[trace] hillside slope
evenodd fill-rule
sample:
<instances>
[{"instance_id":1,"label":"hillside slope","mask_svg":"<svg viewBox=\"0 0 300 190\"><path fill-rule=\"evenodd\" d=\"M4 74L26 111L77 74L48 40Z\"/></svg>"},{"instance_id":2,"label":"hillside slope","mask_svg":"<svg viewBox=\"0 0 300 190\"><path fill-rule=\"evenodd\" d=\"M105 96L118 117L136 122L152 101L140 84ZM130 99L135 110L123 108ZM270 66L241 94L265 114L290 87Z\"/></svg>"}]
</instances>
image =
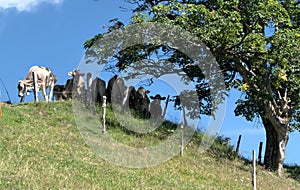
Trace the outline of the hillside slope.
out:
<instances>
[{"instance_id":1,"label":"hillside slope","mask_svg":"<svg viewBox=\"0 0 300 190\"><path fill-rule=\"evenodd\" d=\"M201 155L194 144L198 139L186 147L184 155L174 157L170 160L158 166L140 169L131 169L114 165L102 159L88 147L79 132L73 115L71 102L57 102L45 103L29 103L14 105L2 105L3 115L0 119L0 189L251 189L251 164L239 159L231 159L230 147L217 144L209 151ZM258 166L257 177L257 189L300 189L299 180L289 178L283 179L278 178L274 173L268 172ZM139 137L123 130L113 118L108 118L108 133L119 141L134 146L140 146L143 137L147 140L146 135ZM159 135L155 134L150 138L160 140Z\"/></svg>"}]
</instances>

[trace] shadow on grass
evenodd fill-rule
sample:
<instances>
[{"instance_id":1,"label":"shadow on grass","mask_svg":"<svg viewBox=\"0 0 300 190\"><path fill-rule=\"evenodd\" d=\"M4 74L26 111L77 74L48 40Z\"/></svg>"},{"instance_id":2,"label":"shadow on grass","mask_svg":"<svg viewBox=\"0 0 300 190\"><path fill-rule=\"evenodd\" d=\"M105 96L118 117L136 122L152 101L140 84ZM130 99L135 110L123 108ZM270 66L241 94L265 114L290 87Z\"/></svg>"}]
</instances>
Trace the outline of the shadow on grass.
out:
<instances>
[{"instance_id":1,"label":"shadow on grass","mask_svg":"<svg viewBox=\"0 0 300 190\"><path fill-rule=\"evenodd\" d=\"M285 174L286 178L294 179L295 180L300 183L300 166L296 165L284 165ZM240 159L244 161L244 165L250 165L252 164L252 160L250 160L246 158L241 156ZM276 171L272 171L268 169L266 169L265 168L266 167L262 164L256 164L258 165L265 169L267 171L274 172L276 175L277 173Z\"/></svg>"},{"instance_id":2,"label":"shadow on grass","mask_svg":"<svg viewBox=\"0 0 300 190\"><path fill-rule=\"evenodd\" d=\"M300 166L296 165L293 166L289 165L285 165L284 168L285 168L286 176L289 178L291 178L297 181L298 182L300 182Z\"/></svg>"}]
</instances>

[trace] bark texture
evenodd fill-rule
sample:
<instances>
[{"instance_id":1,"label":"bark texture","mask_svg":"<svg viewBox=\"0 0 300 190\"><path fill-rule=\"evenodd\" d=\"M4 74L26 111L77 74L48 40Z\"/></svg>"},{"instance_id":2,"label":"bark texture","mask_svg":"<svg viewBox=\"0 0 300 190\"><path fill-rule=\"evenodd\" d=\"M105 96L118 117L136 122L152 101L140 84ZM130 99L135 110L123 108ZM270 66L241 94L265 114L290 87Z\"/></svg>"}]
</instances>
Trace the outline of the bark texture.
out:
<instances>
[{"instance_id":1,"label":"bark texture","mask_svg":"<svg viewBox=\"0 0 300 190\"><path fill-rule=\"evenodd\" d=\"M263 117L263 122L266 132L266 146L264 158L264 165L266 169L269 169L274 171L278 171L279 176L283 177L283 172L284 174L283 168L283 164L286 153L286 146L288 142L288 132L283 133L277 130L276 129L268 119L264 118Z\"/></svg>"}]
</instances>

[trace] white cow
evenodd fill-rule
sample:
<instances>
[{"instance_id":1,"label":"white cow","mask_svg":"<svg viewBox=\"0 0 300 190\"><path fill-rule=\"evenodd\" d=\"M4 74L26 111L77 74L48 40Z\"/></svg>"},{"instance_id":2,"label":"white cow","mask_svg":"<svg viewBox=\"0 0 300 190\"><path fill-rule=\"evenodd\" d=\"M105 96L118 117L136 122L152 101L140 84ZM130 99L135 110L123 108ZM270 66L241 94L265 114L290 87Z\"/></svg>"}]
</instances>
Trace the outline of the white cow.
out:
<instances>
[{"instance_id":1,"label":"white cow","mask_svg":"<svg viewBox=\"0 0 300 190\"><path fill-rule=\"evenodd\" d=\"M37 92L41 90L44 98L47 103L50 100L52 100L53 90L56 81L56 77L49 68L44 67L40 66L34 66L32 67L31 67L27 75L24 79L25 80L19 80L18 85L18 96L21 97L21 102L23 102L25 97L25 94L34 88L33 79L33 77L32 72L36 73L37 79ZM46 89L49 88L49 93L47 96Z\"/></svg>"}]
</instances>

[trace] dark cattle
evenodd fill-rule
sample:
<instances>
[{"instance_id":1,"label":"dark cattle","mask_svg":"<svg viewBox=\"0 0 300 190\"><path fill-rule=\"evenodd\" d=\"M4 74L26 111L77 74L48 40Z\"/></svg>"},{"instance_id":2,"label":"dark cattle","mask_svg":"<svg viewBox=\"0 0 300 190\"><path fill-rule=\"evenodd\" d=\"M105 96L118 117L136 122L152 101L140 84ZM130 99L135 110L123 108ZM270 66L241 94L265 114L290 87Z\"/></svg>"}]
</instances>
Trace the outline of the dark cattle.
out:
<instances>
[{"instance_id":1,"label":"dark cattle","mask_svg":"<svg viewBox=\"0 0 300 190\"><path fill-rule=\"evenodd\" d=\"M78 70L73 70L75 71L68 72L68 75L72 77L72 79L68 79L66 82L65 88L67 96L67 99L72 98L73 98L73 92L75 92L75 94L77 97L82 96L85 92L85 83L83 78L84 74L85 73L80 73L80 71Z\"/></svg>"},{"instance_id":2,"label":"dark cattle","mask_svg":"<svg viewBox=\"0 0 300 190\"><path fill-rule=\"evenodd\" d=\"M139 87L134 94L135 109L138 114L144 118L149 118L150 114L149 109L150 100L148 96L146 95L151 92L149 90L145 90L143 87Z\"/></svg>"},{"instance_id":3,"label":"dark cattle","mask_svg":"<svg viewBox=\"0 0 300 190\"><path fill-rule=\"evenodd\" d=\"M131 85L128 89L129 93L128 91L129 94L128 99L128 103L129 109L135 109L135 97L136 89L132 86Z\"/></svg>"},{"instance_id":4,"label":"dark cattle","mask_svg":"<svg viewBox=\"0 0 300 190\"><path fill-rule=\"evenodd\" d=\"M128 109L133 109L137 114L138 115L144 118L149 118L150 114L149 109L150 100L148 96L146 95L151 91L147 90L146 90L142 87L140 87L136 90L133 86L127 87L126 88L124 80L120 77L120 76L116 75L108 81L108 85L106 90L107 102L124 106L128 106L130 108Z\"/></svg>"},{"instance_id":5,"label":"dark cattle","mask_svg":"<svg viewBox=\"0 0 300 190\"><path fill-rule=\"evenodd\" d=\"M67 99L71 99L72 98L72 94L73 82L74 79L73 78L71 79L67 79L65 86L64 84L65 88L65 91Z\"/></svg>"},{"instance_id":6,"label":"dark cattle","mask_svg":"<svg viewBox=\"0 0 300 190\"><path fill-rule=\"evenodd\" d=\"M113 103L116 104L120 104L120 105L124 104L126 93L127 88L126 87L124 81L120 76L116 75L115 76L111 78L108 82L108 85L106 90L107 102Z\"/></svg>"},{"instance_id":7,"label":"dark cattle","mask_svg":"<svg viewBox=\"0 0 300 190\"><path fill-rule=\"evenodd\" d=\"M151 100L152 99L154 100L150 103L150 107L149 110L150 108L151 119L161 119L162 117L162 111L161 104L161 100L165 100L167 98L165 97L161 97L161 95L157 94L154 96L150 96Z\"/></svg>"},{"instance_id":8,"label":"dark cattle","mask_svg":"<svg viewBox=\"0 0 300 190\"><path fill-rule=\"evenodd\" d=\"M128 87L125 86L125 90L121 105L132 110L135 110L136 106L135 99L135 94L136 92L135 87L132 86Z\"/></svg>"},{"instance_id":9,"label":"dark cattle","mask_svg":"<svg viewBox=\"0 0 300 190\"><path fill-rule=\"evenodd\" d=\"M102 103L103 99L104 94L105 96L106 89L106 85L105 81L97 77L93 80L92 85L92 94L93 100L97 103Z\"/></svg>"},{"instance_id":10,"label":"dark cattle","mask_svg":"<svg viewBox=\"0 0 300 190\"><path fill-rule=\"evenodd\" d=\"M68 98L65 87L65 85L55 85L54 88L53 92L55 99L56 100L60 101L61 100L67 100Z\"/></svg>"},{"instance_id":11,"label":"dark cattle","mask_svg":"<svg viewBox=\"0 0 300 190\"><path fill-rule=\"evenodd\" d=\"M40 66L34 66L32 67L31 67L27 75L24 80L20 80L18 83L18 96L21 97L21 102L24 101L25 94L34 88L33 79L32 73L34 72L36 74L37 78L37 91L43 90L42 91L42 93L46 102L52 99L54 85L56 81L56 79L55 75L53 75L52 71L48 68ZM47 96L46 89L49 88L49 93Z\"/></svg>"}]
</instances>

